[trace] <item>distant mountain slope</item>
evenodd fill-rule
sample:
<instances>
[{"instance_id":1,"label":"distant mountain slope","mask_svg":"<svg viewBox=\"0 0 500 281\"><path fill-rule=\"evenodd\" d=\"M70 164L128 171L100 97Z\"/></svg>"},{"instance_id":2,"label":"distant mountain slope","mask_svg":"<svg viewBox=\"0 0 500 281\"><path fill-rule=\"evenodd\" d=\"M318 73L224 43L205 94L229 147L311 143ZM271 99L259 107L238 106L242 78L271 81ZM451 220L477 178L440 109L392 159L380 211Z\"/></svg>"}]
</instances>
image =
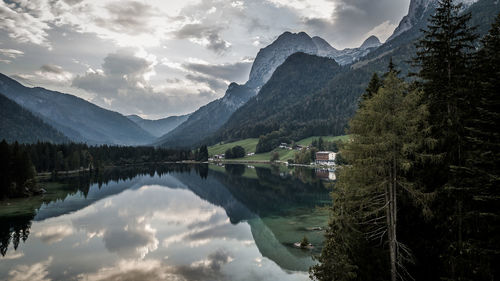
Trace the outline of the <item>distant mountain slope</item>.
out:
<instances>
[{"instance_id":1,"label":"distant mountain slope","mask_svg":"<svg viewBox=\"0 0 500 281\"><path fill-rule=\"evenodd\" d=\"M86 142L90 144L106 144L129 145L137 145L150 143L154 138L153 136L141 128L135 123L119 113L104 109L75 96L41 88L29 88L22 85L16 81L0 73L0 91L9 98L41 118L47 123L70 138L72 141L81 142Z\"/></svg>"},{"instance_id":2,"label":"distant mountain slope","mask_svg":"<svg viewBox=\"0 0 500 281\"><path fill-rule=\"evenodd\" d=\"M62 143L69 142L68 138L40 119L27 110L23 108L15 102L0 94L0 140L6 139L5 140L10 143L17 141L20 143L35 143L39 141L41 142Z\"/></svg>"},{"instance_id":3,"label":"distant mountain slope","mask_svg":"<svg viewBox=\"0 0 500 281\"><path fill-rule=\"evenodd\" d=\"M214 101L200 108L191 115L188 120L170 132L156 140L155 144L168 147L193 146L200 144L201 141L215 132L225 123L234 111L244 104L251 98L257 94L260 89L269 79L277 67L281 65L290 55L299 52L337 59L343 63L349 63L353 61L375 49L373 46L366 48L347 49L340 51L335 49L324 40L319 37L312 38L304 32L296 33L285 32L276 39L273 43L259 51L254 61L247 83L241 85L234 83L230 84L223 98Z\"/></svg>"},{"instance_id":4,"label":"distant mountain slope","mask_svg":"<svg viewBox=\"0 0 500 281\"><path fill-rule=\"evenodd\" d=\"M250 138L259 136L284 127L296 127L297 123L312 122L311 114L303 114L301 108L306 107L308 99L327 84L335 75L341 71L341 67L332 59L320 57L303 53L294 53L283 64L276 69L271 78L262 88L258 95L249 101L235 112L217 134L216 140L226 140ZM290 108L299 109L291 112ZM302 133L297 131L298 135Z\"/></svg>"},{"instance_id":5,"label":"distant mountain slope","mask_svg":"<svg viewBox=\"0 0 500 281\"><path fill-rule=\"evenodd\" d=\"M257 96L235 112L216 135L208 139L210 144L223 140L228 141L251 137L268 136L266 137L294 140L313 135L340 135L344 133L349 120L357 108L359 97L363 92L371 76L375 72L382 74L387 71L387 67L391 58L404 75L411 70L410 60L415 56L415 42L421 35L421 29L427 27L427 19L434 11L434 6L424 6L418 7L413 4L414 10L425 10L412 25L409 29L396 36L390 41L375 49L356 63L344 67L334 75L330 81L320 90L312 90L302 94L300 98L293 102L284 93L296 87L296 83L291 76L286 83L281 84L275 83L274 78L278 73L279 68ZM479 24L479 29L481 36L485 33L495 17L500 11L500 1L490 0L481 0L469 7L465 12L472 12L472 25ZM274 91L267 91L268 84L273 85ZM295 70L300 71L301 65L296 63ZM413 0L411 4L423 2L418 0ZM288 70L293 75L293 70ZM409 15L414 18L417 16Z\"/></svg>"},{"instance_id":6,"label":"distant mountain slope","mask_svg":"<svg viewBox=\"0 0 500 281\"><path fill-rule=\"evenodd\" d=\"M228 88L224 97L214 101L200 108L188 117L186 121L170 132L156 140L155 145L167 147L189 147L198 145L206 136L210 136L226 122L233 112L251 98L254 94L255 90L243 85L232 83Z\"/></svg>"},{"instance_id":7,"label":"distant mountain slope","mask_svg":"<svg viewBox=\"0 0 500 281\"><path fill-rule=\"evenodd\" d=\"M173 130L179 125L188 119L189 113L185 115L177 116L172 116L161 119L156 120L152 120L144 119L136 115L130 115L126 117L134 122L147 132L156 137L159 137Z\"/></svg>"}]
</instances>

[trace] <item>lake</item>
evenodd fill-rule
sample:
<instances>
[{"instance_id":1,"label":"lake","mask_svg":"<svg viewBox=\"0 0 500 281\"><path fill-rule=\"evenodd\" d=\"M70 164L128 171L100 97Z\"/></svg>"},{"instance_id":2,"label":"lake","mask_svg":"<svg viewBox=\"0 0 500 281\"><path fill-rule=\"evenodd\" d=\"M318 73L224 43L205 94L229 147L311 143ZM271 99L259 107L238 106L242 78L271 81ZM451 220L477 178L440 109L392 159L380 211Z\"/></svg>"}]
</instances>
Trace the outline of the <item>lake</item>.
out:
<instances>
[{"instance_id":1,"label":"lake","mask_svg":"<svg viewBox=\"0 0 500 281\"><path fill-rule=\"evenodd\" d=\"M49 192L39 197L0 201L1 242L0 279L4 280L308 280L308 268L315 263L311 256L319 254L323 240L323 229L327 225L328 213L325 207L330 204L329 191L333 183L325 180L324 172L301 168L289 169L285 167L257 167L241 165L165 165L152 167L112 169L97 175L82 175L45 183ZM308 250L294 248L293 243L301 241L305 235L315 248Z\"/></svg>"}]
</instances>

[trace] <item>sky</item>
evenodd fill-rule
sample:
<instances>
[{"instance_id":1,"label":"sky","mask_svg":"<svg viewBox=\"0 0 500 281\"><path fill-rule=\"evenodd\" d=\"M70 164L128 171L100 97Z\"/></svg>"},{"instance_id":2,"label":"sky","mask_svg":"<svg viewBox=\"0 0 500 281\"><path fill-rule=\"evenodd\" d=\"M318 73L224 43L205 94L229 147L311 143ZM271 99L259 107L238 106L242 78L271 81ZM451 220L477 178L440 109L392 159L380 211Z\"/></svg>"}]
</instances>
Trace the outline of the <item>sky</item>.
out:
<instances>
[{"instance_id":1,"label":"sky","mask_svg":"<svg viewBox=\"0 0 500 281\"><path fill-rule=\"evenodd\" d=\"M0 72L9 76L28 86L38 86L76 95L100 106L126 115L135 114L145 118L153 119L189 113L213 100L222 97L230 82L243 83L247 81L252 62L258 51L271 43L285 31L297 32L304 31L311 36L320 36L336 48L357 47L370 35L376 35L383 42L390 36L408 10L410 0L152 0L145 1L108 0L0 0Z\"/></svg>"}]
</instances>

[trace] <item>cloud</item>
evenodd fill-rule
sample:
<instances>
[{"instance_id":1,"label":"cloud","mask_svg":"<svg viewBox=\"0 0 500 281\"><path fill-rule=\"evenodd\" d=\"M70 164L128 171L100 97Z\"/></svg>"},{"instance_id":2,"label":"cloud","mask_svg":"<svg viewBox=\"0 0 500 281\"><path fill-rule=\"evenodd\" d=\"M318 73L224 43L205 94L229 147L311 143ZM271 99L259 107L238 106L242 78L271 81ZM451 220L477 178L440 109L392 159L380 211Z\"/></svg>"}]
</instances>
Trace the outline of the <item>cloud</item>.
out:
<instances>
[{"instance_id":1,"label":"cloud","mask_svg":"<svg viewBox=\"0 0 500 281\"><path fill-rule=\"evenodd\" d=\"M201 75L192 74L188 74L184 77L187 79L198 83L203 83L205 84L213 90L217 92L225 91L227 88L228 84L226 83L222 80L209 77Z\"/></svg>"},{"instance_id":2,"label":"cloud","mask_svg":"<svg viewBox=\"0 0 500 281\"><path fill-rule=\"evenodd\" d=\"M81 274L77 277L80 280L94 281L109 280L161 280L180 281L203 280L225 280L227 279L221 271L221 267L232 260L231 256L224 250L218 250L208 255L206 259L195 262L190 265L172 266L164 263L158 260L151 259L143 260L121 260L111 267L104 267L93 273L85 274Z\"/></svg>"},{"instance_id":3,"label":"cloud","mask_svg":"<svg viewBox=\"0 0 500 281\"><path fill-rule=\"evenodd\" d=\"M218 64L189 63L183 65L187 70L192 71L216 78L221 79L232 82L234 81L239 82L246 82L250 69L252 65L252 61L248 60L234 63Z\"/></svg>"},{"instance_id":4,"label":"cloud","mask_svg":"<svg viewBox=\"0 0 500 281\"><path fill-rule=\"evenodd\" d=\"M46 261L41 262L30 265L19 265L15 268L9 271L9 280L14 281L48 281L52 280L48 276L48 268L52 262L53 258L49 257Z\"/></svg>"},{"instance_id":5,"label":"cloud","mask_svg":"<svg viewBox=\"0 0 500 281\"><path fill-rule=\"evenodd\" d=\"M0 22L0 29L5 30L10 38L12 38L22 43L31 43L51 48L51 45L47 39L48 35L47 31L51 27L41 18L33 15L27 12L28 6L28 2L21 2L8 4L4 1L0 1L0 18L3 18Z\"/></svg>"},{"instance_id":6,"label":"cloud","mask_svg":"<svg viewBox=\"0 0 500 281\"><path fill-rule=\"evenodd\" d=\"M106 5L105 8L109 14L107 18L100 17L95 20L97 25L119 33L125 33L131 35L135 35L149 32L154 28L149 25L148 18L155 16L157 14L152 6L135 1L123 1L118 2L113 2Z\"/></svg>"},{"instance_id":7,"label":"cloud","mask_svg":"<svg viewBox=\"0 0 500 281\"><path fill-rule=\"evenodd\" d=\"M73 234L73 230L71 226L63 225L52 225L54 226L49 226L38 231L35 236L40 238L44 243L53 244L62 241L64 238L69 236Z\"/></svg>"},{"instance_id":8,"label":"cloud","mask_svg":"<svg viewBox=\"0 0 500 281\"><path fill-rule=\"evenodd\" d=\"M208 49L220 54L224 53L230 48L231 44L227 41L223 40L220 34L222 28L216 27L212 27L201 24L187 24L174 33L178 39L189 39L196 43L204 46Z\"/></svg>"},{"instance_id":9,"label":"cloud","mask_svg":"<svg viewBox=\"0 0 500 281\"><path fill-rule=\"evenodd\" d=\"M304 25L313 33L325 38L329 41L336 47L358 46L366 39L365 35L372 31L376 32L369 35L375 35L383 41L388 38L387 33L387 28L383 29L375 29L374 27L383 25L390 26L395 26L401 19L401 15L408 10L408 1L381 0L379 1L367 0L336 0L334 8L330 17L307 16L303 18Z\"/></svg>"},{"instance_id":10,"label":"cloud","mask_svg":"<svg viewBox=\"0 0 500 281\"><path fill-rule=\"evenodd\" d=\"M14 59L16 58L24 55L24 52L19 50L13 49L2 49L0 48L0 62L10 63L13 61L10 59ZM2 58L1 58L1 56L5 57L8 59Z\"/></svg>"},{"instance_id":11,"label":"cloud","mask_svg":"<svg viewBox=\"0 0 500 281\"><path fill-rule=\"evenodd\" d=\"M142 54L129 49L124 49L114 53L108 54L102 65L102 69L89 69L85 74L76 76L72 81L72 86L96 94L93 101L108 108L114 109L129 114L140 114L152 117L163 117L169 114L182 114L190 111L213 99L217 93L210 88L208 84L193 83L188 80L173 80L153 84L151 80L156 76L155 67L158 63L156 57Z\"/></svg>"},{"instance_id":12,"label":"cloud","mask_svg":"<svg viewBox=\"0 0 500 281\"><path fill-rule=\"evenodd\" d=\"M34 73L43 79L50 80L56 82L68 82L72 80L73 76L73 74L69 72L64 70L61 66L50 64L46 64L41 66L39 70Z\"/></svg>"}]
</instances>

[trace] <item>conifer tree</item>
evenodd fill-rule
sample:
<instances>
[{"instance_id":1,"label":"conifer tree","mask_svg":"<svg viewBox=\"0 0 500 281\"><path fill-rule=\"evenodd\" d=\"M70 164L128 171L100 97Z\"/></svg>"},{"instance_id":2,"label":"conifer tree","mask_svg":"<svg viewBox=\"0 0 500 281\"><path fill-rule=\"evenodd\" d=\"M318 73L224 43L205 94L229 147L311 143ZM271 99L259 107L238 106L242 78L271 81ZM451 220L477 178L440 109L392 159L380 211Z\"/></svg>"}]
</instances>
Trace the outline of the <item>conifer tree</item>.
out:
<instances>
[{"instance_id":1,"label":"conifer tree","mask_svg":"<svg viewBox=\"0 0 500 281\"><path fill-rule=\"evenodd\" d=\"M448 275L452 278L459 278L457 274L465 248L464 239L464 203L465 191L463 174L452 172L459 167L463 167L465 163L464 153L465 147L465 120L470 112L472 99L469 91L473 75L473 52L475 48L474 43L478 36L474 32L475 28L468 26L471 15L462 13L462 4L456 4L451 0L440 0L435 14L430 18L427 30L423 30L424 37L417 44L417 56L415 60L416 64L420 69L418 76L423 87L425 101L429 107L430 115L429 119L432 130L432 137L439 141L433 152L437 157L442 156L441 161L424 167L424 174L419 175L427 180L427 189L438 191L439 197L434 208L437 215L438 231L436 236L442 238L442 255L444 264L448 269ZM448 224L441 223L448 220Z\"/></svg>"},{"instance_id":2,"label":"conifer tree","mask_svg":"<svg viewBox=\"0 0 500 281\"><path fill-rule=\"evenodd\" d=\"M341 154L346 158L348 165L341 166L334 194L333 213L327 236L327 243L319 259L323 263L312 269L313 275L320 280L331 280L323 276L330 271L330 278L344 276L339 280L348 280L360 272L355 269L363 265L359 263L359 247L339 243L346 241L355 245L366 245L371 241L385 241L389 248L387 255L390 261L390 279L394 281L408 275L405 265L411 258L410 252L398 239L398 197L405 192L418 204L426 203L428 195L421 191L408 175L417 162L423 158L426 145L431 142L427 134L428 130L422 130L422 124L426 124L427 108L421 102L420 91L408 91L408 85L398 78L396 72L392 71L387 74L382 87L371 99L365 101L351 121L349 131L351 139L341 150ZM334 254L342 256L342 260L332 262L328 257ZM322 266L329 264L337 268L327 270ZM350 274L346 275L336 271L349 269ZM356 233L363 233L362 238L356 238Z\"/></svg>"},{"instance_id":3,"label":"conifer tree","mask_svg":"<svg viewBox=\"0 0 500 281\"><path fill-rule=\"evenodd\" d=\"M464 164L459 166L452 166L452 176L461 179L461 184L455 186L462 193L463 217L461 223L463 228L462 251L452 256L456 261L455 270L451 272L463 280L493 280L499 277L499 273L496 265L500 262L500 136L498 128L500 123L500 14L488 34L482 40L483 46L476 56L475 81L475 86L471 91L474 95L472 111L466 119L466 147L464 151Z\"/></svg>"},{"instance_id":4,"label":"conifer tree","mask_svg":"<svg viewBox=\"0 0 500 281\"><path fill-rule=\"evenodd\" d=\"M360 103L360 107L363 102L364 101L370 99L373 95L377 93L380 87L382 86L382 82L376 72L372 76L370 81L366 89L361 98Z\"/></svg>"},{"instance_id":5,"label":"conifer tree","mask_svg":"<svg viewBox=\"0 0 500 281\"><path fill-rule=\"evenodd\" d=\"M435 14L430 18L428 27L423 31L424 37L417 44L417 56L414 63L421 68L418 74L422 81L424 93L424 98L429 106L434 134L442 140L442 148L448 150L446 156L448 163L458 163L460 156L460 150L463 143L463 134L462 119L469 106L469 99L467 92L471 75L472 53L477 35L473 33L474 29L467 25L472 15L461 13L462 4L455 5L452 0L440 0Z\"/></svg>"}]
</instances>

